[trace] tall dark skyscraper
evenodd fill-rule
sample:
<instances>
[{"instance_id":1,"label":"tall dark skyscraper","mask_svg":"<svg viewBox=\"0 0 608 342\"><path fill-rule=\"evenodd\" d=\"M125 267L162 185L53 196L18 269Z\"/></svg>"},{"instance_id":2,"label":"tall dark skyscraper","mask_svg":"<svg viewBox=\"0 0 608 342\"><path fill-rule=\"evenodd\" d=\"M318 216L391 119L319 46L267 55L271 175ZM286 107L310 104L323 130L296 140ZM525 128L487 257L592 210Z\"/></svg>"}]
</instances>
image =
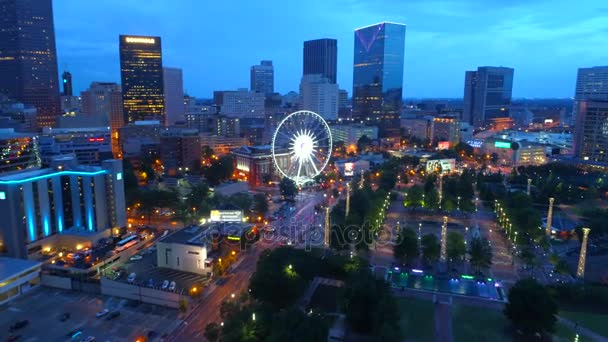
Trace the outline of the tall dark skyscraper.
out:
<instances>
[{"instance_id":1,"label":"tall dark skyscraper","mask_svg":"<svg viewBox=\"0 0 608 342\"><path fill-rule=\"evenodd\" d=\"M321 39L306 41L304 42L303 53L303 75L308 75L319 74L323 77L327 78L332 84L336 84L337 80L337 39L329 39Z\"/></svg>"},{"instance_id":2,"label":"tall dark skyscraper","mask_svg":"<svg viewBox=\"0 0 608 342\"><path fill-rule=\"evenodd\" d=\"M378 124L381 136L385 137L399 135L399 117L402 104L405 39L405 25L394 23L384 22L355 30L354 41L353 99L353 118Z\"/></svg>"},{"instance_id":3,"label":"tall dark skyscraper","mask_svg":"<svg viewBox=\"0 0 608 342\"><path fill-rule=\"evenodd\" d=\"M574 141L575 155L581 162L608 167L608 65L588 68L579 68L578 70L575 94L575 137Z\"/></svg>"},{"instance_id":4,"label":"tall dark skyscraper","mask_svg":"<svg viewBox=\"0 0 608 342\"><path fill-rule=\"evenodd\" d=\"M164 109L163 77L161 37L120 35L119 39L123 108L123 113L125 117L125 123L150 119L155 119L164 122L165 108Z\"/></svg>"},{"instance_id":5,"label":"tall dark skyscraper","mask_svg":"<svg viewBox=\"0 0 608 342\"><path fill-rule=\"evenodd\" d=\"M61 112L59 99L58 76L52 5L52 0L0 0L0 92L14 99L37 108L37 127L54 126L56 118Z\"/></svg>"},{"instance_id":6,"label":"tall dark skyscraper","mask_svg":"<svg viewBox=\"0 0 608 342\"><path fill-rule=\"evenodd\" d=\"M62 95L65 96L72 96L73 94L72 81L72 76L70 72L66 71L64 71L62 75L63 92Z\"/></svg>"},{"instance_id":7,"label":"tall dark skyscraper","mask_svg":"<svg viewBox=\"0 0 608 342\"><path fill-rule=\"evenodd\" d=\"M482 127L510 117L510 111L512 92L514 69L505 67L494 67L487 66L480 67L475 71L467 71L465 75L464 100L464 108L462 120L476 127Z\"/></svg>"}]
</instances>

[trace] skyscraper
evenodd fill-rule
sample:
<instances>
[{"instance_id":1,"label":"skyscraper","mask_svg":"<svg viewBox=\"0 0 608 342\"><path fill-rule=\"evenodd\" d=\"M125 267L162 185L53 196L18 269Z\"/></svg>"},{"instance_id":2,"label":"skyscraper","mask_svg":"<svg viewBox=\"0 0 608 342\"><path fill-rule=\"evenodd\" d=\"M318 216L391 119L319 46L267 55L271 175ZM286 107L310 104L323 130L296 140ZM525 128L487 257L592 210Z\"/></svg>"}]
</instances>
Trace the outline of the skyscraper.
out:
<instances>
[{"instance_id":1,"label":"skyscraper","mask_svg":"<svg viewBox=\"0 0 608 342\"><path fill-rule=\"evenodd\" d=\"M478 67L477 71L467 71L465 75L464 100L464 108L462 120L476 127L482 127L500 120L510 117L510 111L514 69L505 67L494 67L487 66L483 67Z\"/></svg>"},{"instance_id":2,"label":"skyscraper","mask_svg":"<svg viewBox=\"0 0 608 342\"><path fill-rule=\"evenodd\" d=\"M123 106L123 112L125 119L125 123L149 119L154 119L164 122L165 108L163 90L163 75L162 60L161 37L119 35L119 39L121 74Z\"/></svg>"},{"instance_id":3,"label":"skyscraper","mask_svg":"<svg viewBox=\"0 0 608 342\"><path fill-rule=\"evenodd\" d=\"M303 53L303 75L319 74L323 77L327 78L331 83L336 84L337 64L337 39L324 39L309 40L304 42Z\"/></svg>"},{"instance_id":4,"label":"skyscraper","mask_svg":"<svg viewBox=\"0 0 608 342\"><path fill-rule=\"evenodd\" d=\"M378 123L382 137L399 135L399 117L402 103L403 89L404 56L405 38L405 25L395 23L383 22L355 30L354 39L353 97L353 118L360 120L365 120L371 123Z\"/></svg>"},{"instance_id":5,"label":"skyscraper","mask_svg":"<svg viewBox=\"0 0 608 342\"><path fill-rule=\"evenodd\" d=\"M598 67L582 68L578 69L577 79L575 93L575 100L593 100L608 101L608 66L596 66Z\"/></svg>"},{"instance_id":6,"label":"skyscraper","mask_svg":"<svg viewBox=\"0 0 608 342\"><path fill-rule=\"evenodd\" d=\"M580 161L597 165L608 167L608 66L598 66L600 67L583 68L579 68L577 78L575 93L575 138L574 143L575 155Z\"/></svg>"},{"instance_id":7,"label":"skyscraper","mask_svg":"<svg viewBox=\"0 0 608 342\"><path fill-rule=\"evenodd\" d=\"M66 71L64 71L62 75L63 92L62 95L65 96L73 96L72 80L72 76L70 72Z\"/></svg>"},{"instance_id":8,"label":"skyscraper","mask_svg":"<svg viewBox=\"0 0 608 342\"><path fill-rule=\"evenodd\" d=\"M605 167L608 167L608 101L590 100L578 100L576 104L577 108L576 124L574 144L575 155L580 161Z\"/></svg>"},{"instance_id":9,"label":"skyscraper","mask_svg":"<svg viewBox=\"0 0 608 342\"><path fill-rule=\"evenodd\" d=\"M312 111L320 115L327 120L336 120L338 115L338 85L329 81L328 79L318 74L309 74L302 77L300 85L300 109Z\"/></svg>"},{"instance_id":10,"label":"skyscraper","mask_svg":"<svg viewBox=\"0 0 608 342\"><path fill-rule=\"evenodd\" d=\"M52 5L52 0L0 0L0 92L20 102L37 107L37 127L54 126L56 118L60 113L59 89Z\"/></svg>"},{"instance_id":11,"label":"skyscraper","mask_svg":"<svg viewBox=\"0 0 608 342\"><path fill-rule=\"evenodd\" d=\"M119 157L121 153L118 140L119 128L124 126L123 104L120 85L109 82L93 82L87 90L82 92L81 97L82 101L81 112L88 115L103 115L109 118L111 130L112 148L115 157Z\"/></svg>"},{"instance_id":12,"label":"skyscraper","mask_svg":"<svg viewBox=\"0 0 608 342\"><path fill-rule=\"evenodd\" d=\"M176 68L164 67L163 70L164 93L165 99L165 126L173 125L179 121L185 121L185 106L184 102L183 81L182 69Z\"/></svg>"},{"instance_id":13,"label":"skyscraper","mask_svg":"<svg viewBox=\"0 0 608 342\"><path fill-rule=\"evenodd\" d=\"M250 73L250 90L255 91L261 92L265 94L270 94L274 92L274 69L271 60L264 60L258 65L251 66Z\"/></svg>"}]
</instances>

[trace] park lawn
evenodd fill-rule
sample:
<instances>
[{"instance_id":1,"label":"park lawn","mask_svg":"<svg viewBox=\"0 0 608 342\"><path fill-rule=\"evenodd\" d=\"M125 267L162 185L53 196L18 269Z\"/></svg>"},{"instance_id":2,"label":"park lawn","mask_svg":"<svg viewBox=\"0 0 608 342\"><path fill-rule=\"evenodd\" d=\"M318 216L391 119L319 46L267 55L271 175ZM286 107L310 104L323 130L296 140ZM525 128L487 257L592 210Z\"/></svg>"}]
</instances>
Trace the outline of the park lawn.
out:
<instances>
[{"instance_id":1,"label":"park lawn","mask_svg":"<svg viewBox=\"0 0 608 342\"><path fill-rule=\"evenodd\" d=\"M454 342L483 341L514 341L508 334L508 322L502 311L471 306L460 305L456 304L452 310ZM555 342L570 342L575 341L575 332L569 328L558 323L555 325L555 332L553 336ZM579 336L578 342L592 342L583 336Z\"/></svg>"},{"instance_id":2,"label":"park lawn","mask_svg":"<svg viewBox=\"0 0 608 342\"><path fill-rule=\"evenodd\" d=\"M419 342L432 341L434 340L434 307L431 301L409 298L395 298L398 302L398 304L401 314L400 324L402 333L406 341L415 341Z\"/></svg>"},{"instance_id":3,"label":"park lawn","mask_svg":"<svg viewBox=\"0 0 608 342\"><path fill-rule=\"evenodd\" d=\"M570 320L574 322L578 322L580 325L608 338L608 315L576 311L560 311L559 315Z\"/></svg>"},{"instance_id":4,"label":"park lawn","mask_svg":"<svg viewBox=\"0 0 608 342\"><path fill-rule=\"evenodd\" d=\"M454 304L452 308L452 320L453 337L455 342L485 341L502 342L508 342L512 340L505 333L508 323L502 311L479 307Z\"/></svg>"}]
</instances>

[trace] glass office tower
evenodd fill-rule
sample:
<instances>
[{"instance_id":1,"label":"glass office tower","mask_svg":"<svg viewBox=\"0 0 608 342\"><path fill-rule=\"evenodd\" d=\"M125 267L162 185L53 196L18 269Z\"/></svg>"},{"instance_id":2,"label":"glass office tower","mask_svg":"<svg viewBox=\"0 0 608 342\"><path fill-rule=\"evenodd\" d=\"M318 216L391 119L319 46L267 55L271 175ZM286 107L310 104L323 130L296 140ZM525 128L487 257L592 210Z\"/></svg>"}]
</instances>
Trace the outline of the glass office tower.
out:
<instances>
[{"instance_id":1,"label":"glass office tower","mask_svg":"<svg viewBox=\"0 0 608 342\"><path fill-rule=\"evenodd\" d=\"M399 117L402 103L403 89L404 56L405 38L405 25L394 23L384 22L355 30L354 45L353 92L353 118L371 123L379 124L381 137L395 136L399 135Z\"/></svg>"},{"instance_id":2,"label":"glass office tower","mask_svg":"<svg viewBox=\"0 0 608 342\"><path fill-rule=\"evenodd\" d=\"M303 75L310 75L319 74L323 77L327 78L332 84L336 84L337 80L337 39L324 39L309 40L304 42L303 53Z\"/></svg>"},{"instance_id":3,"label":"glass office tower","mask_svg":"<svg viewBox=\"0 0 608 342\"><path fill-rule=\"evenodd\" d=\"M165 109L164 111L163 75L161 41L160 37L138 36L132 36L120 35L119 39L121 74L124 122L128 123L145 120L157 120L164 122Z\"/></svg>"},{"instance_id":4,"label":"glass office tower","mask_svg":"<svg viewBox=\"0 0 608 342\"><path fill-rule=\"evenodd\" d=\"M37 108L37 127L55 126L56 117L61 113L59 94L57 63L52 4L51 0L0 0L0 92L15 100Z\"/></svg>"}]
</instances>

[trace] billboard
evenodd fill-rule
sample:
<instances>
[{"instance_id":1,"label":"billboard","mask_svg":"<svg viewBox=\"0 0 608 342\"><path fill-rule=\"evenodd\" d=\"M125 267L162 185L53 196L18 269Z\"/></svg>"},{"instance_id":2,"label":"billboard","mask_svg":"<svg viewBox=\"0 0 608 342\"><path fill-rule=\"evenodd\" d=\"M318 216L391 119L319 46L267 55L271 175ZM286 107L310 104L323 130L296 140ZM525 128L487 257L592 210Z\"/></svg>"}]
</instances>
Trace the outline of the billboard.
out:
<instances>
[{"instance_id":1,"label":"billboard","mask_svg":"<svg viewBox=\"0 0 608 342\"><path fill-rule=\"evenodd\" d=\"M240 210L210 210L210 222L242 222L243 218L243 212Z\"/></svg>"},{"instance_id":2,"label":"billboard","mask_svg":"<svg viewBox=\"0 0 608 342\"><path fill-rule=\"evenodd\" d=\"M426 166L426 170L427 174L434 173L449 173L455 170L455 166L456 160L454 159L441 159L439 160L428 160Z\"/></svg>"},{"instance_id":3,"label":"billboard","mask_svg":"<svg viewBox=\"0 0 608 342\"><path fill-rule=\"evenodd\" d=\"M503 148L507 149L511 148L511 143L509 142L500 141L496 141L494 145L495 148Z\"/></svg>"},{"instance_id":4,"label":"billboard","mask_svg":"<svg viewBox=\"0 0 608 342\"><path fill-rule=\"evenodd\" d=\"M448 141L442 141L438 142L438 149L441 150L445 150L450 148L450 142Z\"/></svg>"},{"instance_id":5,"label":"billboard","mask_svg":"<svg viewBox=\"0 0 608 342\"><path fill-rule=\"evenodd\" d=\"M353 176L354 174L355 164L352 162L348 162L344 164L344 176Z\"/></svg>"}]
</instances>

